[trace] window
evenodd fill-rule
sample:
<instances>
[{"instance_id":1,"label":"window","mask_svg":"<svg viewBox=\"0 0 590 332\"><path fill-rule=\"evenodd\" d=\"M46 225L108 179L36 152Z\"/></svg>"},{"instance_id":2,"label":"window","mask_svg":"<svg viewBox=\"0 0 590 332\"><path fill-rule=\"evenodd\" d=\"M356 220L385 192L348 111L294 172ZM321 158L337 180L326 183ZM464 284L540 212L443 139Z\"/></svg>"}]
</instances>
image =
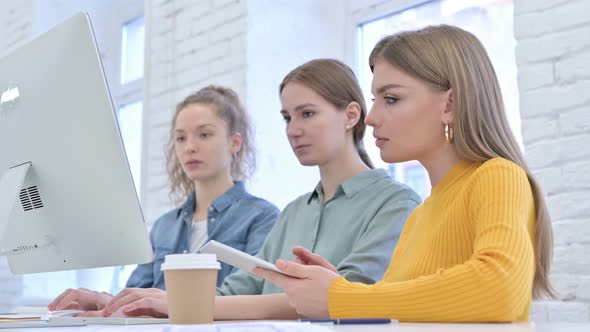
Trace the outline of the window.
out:
<instances>
[{"instance_id":1,"label":"window","mask_svg":"<svg viewBox=\"0 0 590 332\"><path fill-rule=\"evenodd\" d=\"M131 170L136 189L139 195L139 186L141 174L141 148L142 144L141 140L142 122L142 101L137 101L129 104L123 105L120 107L117 113L118 122L125 148L129 165Z\"/></svg>"},{"instance_id":2,"label":"window","mask_svg":"<svg viewBox=\"0 0 590 332\"><path fill-rule=\"evenodd\" d=\"M483 43L491 59L499 79L510 125L522 148L517 80L517 70L514 49L516 45L513 32L513 5L511 0L488 0L482 1L460 0L436 0L397 12L391 15L368 22L361 22L358 27L358 38L357 42L359 77L367 101L371 99L370 91L372 75L368 66L368 58L372 49L381 38L400 31L416 29L435 24L448 24L458 26L475 34ZM418 162L414 161L392 165L388 165L379 159L379 151L372 142L371 128L368 128L366 147L369 154L377 166L387 169L393 178L410 186L425 199L430 193L430 184L426 172Z\"/></svg>"},{"instance_id":3,"label":"window","mask_svg":"<svg viewBox=\"0 0 590 332\"><path fill-rule=\"evenodd\" d=\"M121 29L120 76L120 84L116 85L112 92L113 98L115 105L119 105L117 112L117 117L128 160L138 195L140 194L142 140L143 96L142 90L144 71L144 38L145 25L143 16L138 16L129 21L122 24Z\"/></svg>"},{"instance_id":4,"label":"window","mask_svg":"<svg viewBox=\"0 0 590 332\"><path fill-rule=\"evenodd\" d=\"M143 105L143 90L145 33L145 24L143 16L139 16L123 24L121 30L120 84L117 93L113 92L114 103L119 105L117 112L117 118L128 161L138 196L140 196L141 182L142 137ZM137 265L130 265L111 268L110 293L116 293L123 289L129 276Z\"/></svg>"},{"instance_id":5,"label":"window","mask_svg":"<svg viewBox=\"0 0 590 332\"><path fill-rule=\"evenodd\" d=\"M144 40L145 26L143 16L140 16L123 25L122 33L121 56L121 84L124 84L143 78L144 66Z\"/></svg>"}]
</instances>

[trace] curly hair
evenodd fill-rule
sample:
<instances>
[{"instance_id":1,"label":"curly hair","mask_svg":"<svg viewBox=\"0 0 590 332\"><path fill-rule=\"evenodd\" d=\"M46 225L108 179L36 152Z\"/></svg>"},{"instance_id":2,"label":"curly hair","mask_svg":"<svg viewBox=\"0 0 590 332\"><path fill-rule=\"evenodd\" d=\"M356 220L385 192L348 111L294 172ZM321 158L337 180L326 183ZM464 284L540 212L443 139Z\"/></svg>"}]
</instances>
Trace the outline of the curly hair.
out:
<instances>
[{"instance_id":1,"label":"curly hair","mask_svg":"<svg viewBox=\"0 0 590 332\"><path fill-rule=\"evenodd\" d=\"M231 165L231 175L234 180L243 180L249 178L253 172L256 164L252 129L250 125L250 120L236 92L231 89L226 87L210 85L201 89L195 93L188 96L176 106L176 110L172 120L168 143L166 151L167 165L167 171L169 176L170 188L170 197L175 203L179 203L194 191L194 184L192 180L187 177L182 168L175 151L175 138L174 133L176 120L180 112L190 105L197 104L208 105L213 106L218 116L227 124L228 132L231 134L240 133L242 140L241 149L234 155Z\"/></svg>"}]
</instances>

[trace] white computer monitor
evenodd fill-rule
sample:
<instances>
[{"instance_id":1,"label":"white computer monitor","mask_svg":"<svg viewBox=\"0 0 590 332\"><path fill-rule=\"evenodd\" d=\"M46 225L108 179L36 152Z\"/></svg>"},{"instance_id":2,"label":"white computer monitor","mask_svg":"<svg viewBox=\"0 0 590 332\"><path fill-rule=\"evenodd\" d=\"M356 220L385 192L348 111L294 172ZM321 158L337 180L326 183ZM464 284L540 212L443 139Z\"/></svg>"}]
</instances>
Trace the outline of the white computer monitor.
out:
<instances>
[{"instance_id":1,"label":"white computer monitor","mask_svg":"<svg viewBox=\"0 0 590 332\"><path fill-rule=\"evenodd\" d=\"M67 270L142 263L149 262L153 256L152 250L129 167L105 77L88 15L80 13L23 46L0 60L0 217L0 249L2 255L6 255L12 272L18 274Z\"/></svg>"}]
</instances>

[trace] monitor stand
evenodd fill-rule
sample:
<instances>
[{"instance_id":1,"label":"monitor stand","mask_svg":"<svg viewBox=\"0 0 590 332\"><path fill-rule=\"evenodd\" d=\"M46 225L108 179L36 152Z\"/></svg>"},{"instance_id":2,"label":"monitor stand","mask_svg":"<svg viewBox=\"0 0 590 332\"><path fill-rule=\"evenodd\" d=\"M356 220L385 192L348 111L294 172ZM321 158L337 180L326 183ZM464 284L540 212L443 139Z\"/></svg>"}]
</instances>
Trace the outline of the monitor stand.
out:
<instances>
[{"instance_id":1,"label":"monitor stand","mask_svg":"<svg viewBox=\"0 0 590 332\"><path fill-rule=\"evenodd\" d=\"M0 241L4 238L9 219L16 204L21 190L27 175L32 165L31 161L11 167L4 173L0 179ZM55 246L56 240L47 234L42 241L35 243L23 244L13 248L0 248L0 256L11 256L28 253L32 251Z\"/></svg>"},{"instance_id":2,"label":"monitor stand","mask_svg":"<svg viewBox=\"0 0 590 332\"><path fill-rule=\"evenodd\" d=\"M15 205L21 189L25 180L27 174L32 164L30 161L10 168L0 177L0 240L4 237L6 228L13 209ZM13 250L6 251L1 247L0 256L10 254Z\"/></svg>"}]
</instances>

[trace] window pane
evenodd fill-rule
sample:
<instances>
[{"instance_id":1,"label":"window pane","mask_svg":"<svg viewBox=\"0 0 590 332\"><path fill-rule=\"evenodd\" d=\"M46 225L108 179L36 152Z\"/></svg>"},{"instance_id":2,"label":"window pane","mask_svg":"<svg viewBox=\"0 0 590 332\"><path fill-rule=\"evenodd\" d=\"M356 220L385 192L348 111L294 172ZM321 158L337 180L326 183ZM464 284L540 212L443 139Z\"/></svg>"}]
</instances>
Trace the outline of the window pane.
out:
<instances>
[{"instance_id":1,"label":"window pane","mask_svg":"<svg viewBox=\"0 0 590 332\"><path fill-rule=\"evenodd\" d=\"M123 84L142 78L144 69L144 32L145 28L143 15L123 25L122 31L121 62L121 83Z\"/></svg>"},{"instance_id":2,"label":"window pane","mask_svg":"<svg viewBox=\"0 0 590 332\"><path fill-rule=\"evenodd\" d=\"M119 109L118 114L118 121L129 164L138 195L139 195L141 172L142 128L142 101L139 101L123 105Z\"/></svg>"},{"instance_id":3,"label":"window pane","mask_svg":"<svg viewBox=\"0 0 590 332\"><path fill-rule=\"evenodd\" d=\"M514 51L516 44L513 32L513 3L509 0L489 0L483 1L461 0L440 0L430 2L359 26L358 33L358 42L359 76L366 100L371 100L371 86L372 74L368 65L368 58L373 48L380 39L386 36L400 31L416 29L435 24L448 24L460 27L476 35L483 43L491 59L499 79L508 119L512 130L522 149L522 138L520 124L516 60ZM430 184L425 170L416 162L411 162L394 165L388 165L379 158L379 151L372 139L372 129L369 127L367 132L365 146L376 166L387 169L392 177L399 181L407 184L415 190L424 198L430 194Z\"/></svg>"},{"instance_id":4,"label":"window pane","mask_svg":"<svg viewBox=\"0 0 590 332\"><path fill-rule=\"evenodd\" d=\"M43 306L67 289L77 287L77 280L76 271L63 271L59 272L54 272L34 274L26 274L22 276L22 295L17 301L16 305L35 306Z\"/></svg>"},{"instance_id":5,"label":"window pane","mask_svg":"<svg viewBox=\"0 0 590 332\"><path fill-rule=\"evenodd\" d=\"M111 288L111 294L116 294L120 292L120 291L124 289L130 276L132 272L136 269L137 265L127 265L118 267L115 274L113 278L113 284Z\"/></svg>"}]
</instances>

